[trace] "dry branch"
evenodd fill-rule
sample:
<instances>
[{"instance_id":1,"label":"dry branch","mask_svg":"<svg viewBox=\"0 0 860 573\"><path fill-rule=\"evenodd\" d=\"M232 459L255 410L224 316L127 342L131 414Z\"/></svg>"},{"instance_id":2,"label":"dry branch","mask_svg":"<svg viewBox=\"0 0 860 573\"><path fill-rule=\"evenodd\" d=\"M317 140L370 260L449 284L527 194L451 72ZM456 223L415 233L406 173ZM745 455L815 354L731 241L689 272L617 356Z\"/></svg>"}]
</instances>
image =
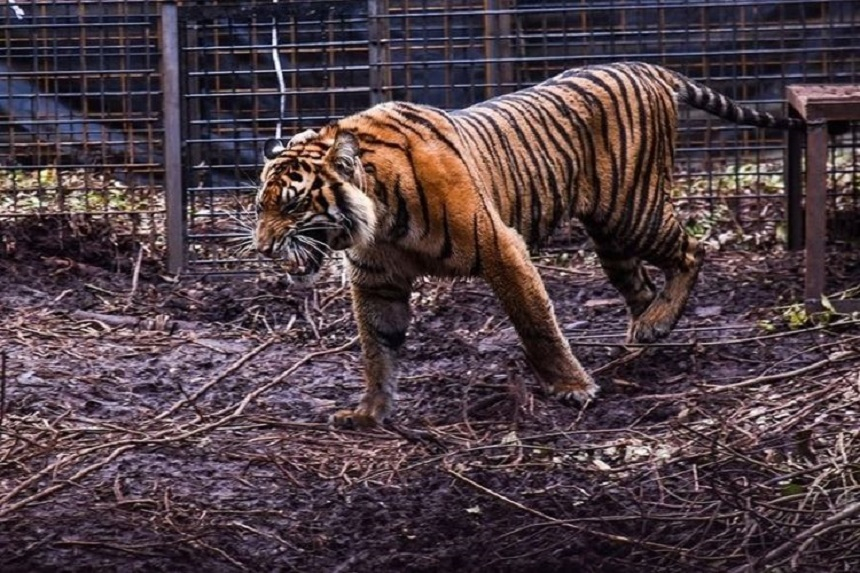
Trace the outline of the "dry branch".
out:
<instances>
[{"instance_id":1,"label":"dry branch","mask_svg":"<svg viewBox=\"0 0 860 573\"><path fill-rule=\"evenodd\" d=\"M79 310L75 310L68 315L73 319L84 322L95 322L112 328L123 327L145 330L153 330L170 331L174 329L190 330L194 330L200 327L196 323L185 321L175 321L166 315L160 315L153 318L149 318L108 314Z\"/></svg>"},{"instance_id":2,"label":"dry branch","mask_svg":"<svg viewBox=\"0 0 860 573\"><path fill-rule=\"evenodd\" d=\"M202 386L189 397L185 397L177 402L167 410L155 417L155 420L161 420L173 414L180 408L189 403L195 402L204 394L214 386L238 370L250 360L264 351L276 341L276 338L270 338L259 345L235 361L220 374L210 381ZM286 330L289 331L293 324L295 317L294 317L287 326Z\"/></svg>"},{"instance_id":3,"label":"dry branch","mask_svg":"<svg viewBox=\"0 0 860 573\"><path fill-rule=\"evenodd\" d=\"M788 555L792 550L799 551L804 547L806 542L819 536L836 527L840 527L843 522L860 515L860 502L853 502L838 512L802 531L789 540L780 545L766 554L761 558L752 563L733 569L731 573L745 573L763 569Z\"/></svg>"}]
</instances>

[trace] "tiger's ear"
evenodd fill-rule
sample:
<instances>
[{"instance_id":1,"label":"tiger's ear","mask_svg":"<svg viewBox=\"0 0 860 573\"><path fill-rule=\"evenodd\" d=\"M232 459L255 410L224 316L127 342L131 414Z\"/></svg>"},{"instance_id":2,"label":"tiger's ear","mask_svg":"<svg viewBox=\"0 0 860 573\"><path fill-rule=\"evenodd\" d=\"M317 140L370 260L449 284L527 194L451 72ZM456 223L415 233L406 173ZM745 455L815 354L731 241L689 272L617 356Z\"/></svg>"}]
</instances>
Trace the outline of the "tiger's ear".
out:
<instances>
[{"instance_id":1,"label":"tiger's ear","mask_svg":"<svg viewBox=\"0 0 860 573\"><path fill-rule=\"evenodd\" d=\"M336 134L334 143L326 156L326 162L334 168L338 173L347 178L351 179L355 172L359 154L359 143L357 138L354 133L340 129Z\"/></svg>"},{"instance_id":2,"label":"tiger's ear","mask_svg":"<svg viewBox=\"0 0 860 573\"><path fill-rule=\"evenodd\" d=\"M287 148L281 139L269 139L264 142L263 149L263 154L265 158L269 160L274 159Z\"/></svg>"},{"instance_id":3,"label":"tiger's ear","mask_svg":"<svg viewBox=\"0 0 860 573\"><path fill-rule=\"evenodd\" d=\"M265 141L263 149L264 157L270 160L276 158L284 151L296 145L306 143L310 140L318 136L317 132L311 129L308 129L295 135L286 143L281 139L274 138Z\"/></svg>"},{"instance_id":4,"label":"tiger's ear","mask_svg":"<svg viewBox=\"0 0 860 573\"><path fill-rule=\"evenodd\" d=\"M288 149L296 145L303 144L320 135L312 129L308 129L295 135L287 142L286 147Z\"/></svg>"}]
</instances>

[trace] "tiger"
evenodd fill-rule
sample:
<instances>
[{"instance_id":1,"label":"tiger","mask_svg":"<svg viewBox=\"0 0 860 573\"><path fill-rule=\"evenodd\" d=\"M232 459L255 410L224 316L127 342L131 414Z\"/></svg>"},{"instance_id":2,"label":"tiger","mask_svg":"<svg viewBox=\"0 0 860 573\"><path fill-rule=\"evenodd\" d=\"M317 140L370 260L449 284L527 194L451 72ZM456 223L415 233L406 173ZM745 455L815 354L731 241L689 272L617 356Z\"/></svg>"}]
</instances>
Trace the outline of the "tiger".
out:
<instances>
[{"instance_id":1,"label":"tiger","mask_svg":"<svg viewBox=\"0 0 860 573\"><path fill-rule=\"evenodd\" d=\"M578 219L590 237L603 272L625 301L629 317L628 342L648 344L668 335L683 312L704 260L703 245L681 225L670 201L679 101L734 123L776 129L805 129L802 120L777 116L745 107L708 87L663 67L637 61L572 68L536 85L453 111L401 101L382 103L291 139L266 141L256 205L255 247L262 255L282 260L291 273L315 272L331 252L344 251L362 357L364 391L356 408L336 411L330 419L335 427L368 428L384 422L395 409L397 354L404 343L411 315L410 300L415 281L421 277L480 277L489 285L518 334L528 363L544 389L565 402L584 403L595 397L599 387L574 355L557 322L552 303L527 249L540 245L564 220ZM643 263L656 267L665 277L659 292Z\"/></svg>"}]
</instances>

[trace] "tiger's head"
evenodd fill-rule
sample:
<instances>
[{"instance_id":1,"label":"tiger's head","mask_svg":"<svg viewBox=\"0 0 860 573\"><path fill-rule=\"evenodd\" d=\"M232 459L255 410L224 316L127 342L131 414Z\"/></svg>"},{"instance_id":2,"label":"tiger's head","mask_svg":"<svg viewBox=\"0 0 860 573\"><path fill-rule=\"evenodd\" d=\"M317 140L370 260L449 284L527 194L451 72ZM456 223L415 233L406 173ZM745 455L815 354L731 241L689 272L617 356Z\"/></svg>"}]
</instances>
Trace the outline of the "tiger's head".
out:
<instances>
[{"instance_id":1,"label":"tiger's head","mask_svg":"<svg viewBox=\"0 0 860 573\"><path fill-rule=\"evenodd\" d=\"M316 272L329 252L370 244L374 237L376 215L373 203L366 193L366 175L360 160L359 142L355 134L332 125L318 132L307 130L297 135L285 144L279 140L268 140L264 147L265 163L260 176L261 182L256 202L258 216L254 236L254 243L257 250L265 255L286 261L289 274L306 274Z\"/></svg>"}]
</instances>

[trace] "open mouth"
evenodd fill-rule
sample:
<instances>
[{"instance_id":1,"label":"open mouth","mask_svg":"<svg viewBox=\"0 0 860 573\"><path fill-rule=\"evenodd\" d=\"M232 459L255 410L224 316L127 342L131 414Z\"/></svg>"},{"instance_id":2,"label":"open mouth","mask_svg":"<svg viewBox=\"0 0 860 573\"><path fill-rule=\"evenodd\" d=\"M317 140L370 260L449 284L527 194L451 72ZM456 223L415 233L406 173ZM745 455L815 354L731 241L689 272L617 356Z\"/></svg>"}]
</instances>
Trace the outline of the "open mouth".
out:
<instances>
[{"instance_id":1,"label":"open mouth","mask_svg":"<svg viewBox=\"0 0 860 573\"><path fill-rule=\"evenodd\" d=\"M289 247L282 259L284 271L291 275L298 276L313 274L319 270L327 254L330 249L325 241L326 237L323 231L308 231L303 233L293 235L290 239Z\"/></svg>"},{"instance_id":2,"label":"open mouth","mask_svg":"<svg viewBox=\"0 0 860 573\"><path fill-rule=\"evenodd\" d=\"M312 251L306 252L293 252L288 256L281 260L283 270L289 274L295 276L303 276L316 273L321 267L324 257L323 252Z\"/></svg>"}]
</instances>

